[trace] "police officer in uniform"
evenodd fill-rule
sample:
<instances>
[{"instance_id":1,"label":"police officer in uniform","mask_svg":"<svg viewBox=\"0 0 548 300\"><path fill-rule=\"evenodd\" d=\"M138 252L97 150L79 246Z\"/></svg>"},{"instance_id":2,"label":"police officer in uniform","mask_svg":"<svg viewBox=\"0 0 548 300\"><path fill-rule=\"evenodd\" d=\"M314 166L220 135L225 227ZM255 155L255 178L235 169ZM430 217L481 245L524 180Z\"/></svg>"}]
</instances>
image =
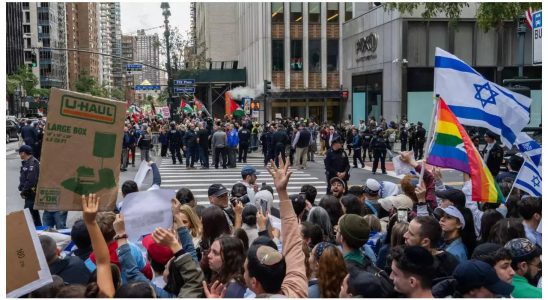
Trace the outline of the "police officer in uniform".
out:
<instances>
[{"instance_id":1,"label":"police officer in uniform","mask_svg":"<svg viewBox=\"0 0 548 300\"><path fill-rule=\"evenodd\" d=\"M415 137L416 148L415 153L415 159L418 160L422 159L424 154L424 146L426 139L426 131L423 127L423 123L419 121L417 124L418 125L416 130Z\"/></svg>"},{"instance_id":2,"label":"police officer in uniform","mask_svg":"<svg viewBox=\"0 0 548 300\"><path fill-rule=\"evenodd\" d=\"M167 134L168 143L170 151L172 158L173 164L176 164L176 155L179 162L181 164L183 163L182 158L180 151L180 147L182 143L181 133L176 129L176 125L175 122L171 122L170 125L170 129Z\"/></svg>"},{"instance_id":3,"label":"police officer in uniform","mask_svg":"<svg viewBox=\"0 0 548 300\"><path fill-rule=\"evenodd\" d=\"M382 174L386 174L385 160L388 147L389 149L389 144L388 139L384 138L384 134L382 128L376 128L376 136L372 139L370 147L373 152L374 160L372 169L372 173L375 175L378 165L380 159L381 165Z\"/></svg>"},{"instance_id":4,"label":"police officer in uniform","mask_svg":"<svg viewBox=\"0 0 548 300\"><path fill-rule=\"evenodd\" d=\"M248 126L242 126L238 133L239 140L239 144L238 163L241 163L243 160L243 163L247 163L247 156L251 139L251 131L246 127Z\"/></svg>"},{"instance_id":5,"label":"police officer in uniform","mask_svg":"<svg viewBox=\"0 0 548 300\"><path fill-rule=\"evenodd\" d=\"M273 134L272 140L272 144L274 148L274 157L276 165L279 166L279 156L281 155L282 158L285 164L286 158L286 150L285 152L286 145L290 145L290 140L288 135L286 131L282 125L279 125L279 127L277 131Z\"/></svg>"},{"instance_id":6,"label":"police officer in uniform","mask_svg":"<svg viewBox=\"0 0 548 300\"><path fill-rule=\"evenodd\" d=\"M325 170L327 182L327 194L331 194L330 188L331 190L330 180L335 177L337 177L343 180L347 187L347 182L350 176L349 174L350 166L349 160L347 155L343 148L343 142L340 136L338 136L333 139L331 147L328 151L324 160Z\"/></svg>"},{"instance_id":7,"label":"police officer in uniform","mask_svg":"<svg viewBox=\"0 0 548 300\"><path fill-rule=\"evenodd\" d=\"M272 125L267 125L267 130L261 135L260 140L262 147L262 151L264 158L264 166L266 166L270 160L271 159L273 159L273 152L274 150L272 145L272 141L273 133L274 129Z\"/></svg>"},{"instance_id":8,"label":"police officer in uniform","mask_svg":"<svg viewBox=\"0 0 548 300\"><path fill-rule=\"evenodd\" d=\"M34 209L36 190L39 174L39 162L32 154L32 147L28 145L23 145L18 150L22 163L20 171L20 182L18 188L22 197L25 201L24 208L29 208L34 222L35 226L42 226L39 211Z\"/></svg>"},{"instance_id":9,"label":"police officer in uniform","mask_svg":"<svg viewBox=\"0 0 548 300\"><path fill-rule=\"evenodd\" d=\"M487 144L481 152L481 153L486 164L492 175L495 177L498 175L503 159L504 152L501 146L496 142L497 135L491 131L487 131L484 136L484 138Z\"/></svg>"},{"instance_id":10,"label":"police officer in uniform","mask_svg":"<svg viewBox=\"0 0 548 300\"><path fill-rule=\"evenodd\" d=\"M363 141L362 148L363 146L363 151L362 155L363 155L362 159L365 163L366 157L370 157L369 158L370 163L372 160L372 153L370 149L370 144L373 137L373 132L369 125L363 133Z\"/></svg>"},{"instance_id":11,"label":"police officer in uniform","mask_svg":"<svg viewBox=\"0 0 548 300\"><path fill-rule=\"evenodd\" d=\"M410 126L408 130L408 149L409 151L413 151L415 153L417 152L415 148L416 144L416 126L414 123L410 123Z\"/></svg>"}]
</instances>

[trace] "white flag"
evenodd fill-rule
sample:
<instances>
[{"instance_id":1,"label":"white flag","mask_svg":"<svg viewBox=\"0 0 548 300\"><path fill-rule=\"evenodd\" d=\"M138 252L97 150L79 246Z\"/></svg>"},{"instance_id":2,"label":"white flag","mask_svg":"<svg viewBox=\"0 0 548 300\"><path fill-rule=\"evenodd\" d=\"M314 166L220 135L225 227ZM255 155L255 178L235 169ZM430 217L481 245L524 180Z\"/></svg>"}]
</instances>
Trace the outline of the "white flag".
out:
<instances>
[{"instance_id":1,"label":"white flag","mask_svg":"<svg viewBox=\"0 0 548 300\"><path fill-rule=\"evenodd\" d=\"M541 163L541 159L542 149L540 145L533 139L529 135L522 131L517 137L515 143L518 148L520 152L527 155L533 162L536 166L540 167Z\"/></svg>"},{"instance_id":2,"label":"white flag","mask_svg":"<svg viewBox=\"0 0 548 300\"><path fill-rule=\"evenodd\" d=\"M531 196L540 197L542 196L542 178L541 173L537 166L526 156L524 156L525 160L515 180L514 185L515 188L518 188L530 194Z\"/></svg>"},{"instance_id":3,"label":"white flag","mask_svg":"<svg viewBox=\"0 0 548 300\"><path fill-rule=\"evenodd\" d=\"M487 80L478 72L457 57L437 47L436 49L434 79L434 92L439 95L446 102L461 124L486 128L499 135L504 145L510 148L524 127L529 123L531 99L516 93Z\"/></svg>"}]
</instances>

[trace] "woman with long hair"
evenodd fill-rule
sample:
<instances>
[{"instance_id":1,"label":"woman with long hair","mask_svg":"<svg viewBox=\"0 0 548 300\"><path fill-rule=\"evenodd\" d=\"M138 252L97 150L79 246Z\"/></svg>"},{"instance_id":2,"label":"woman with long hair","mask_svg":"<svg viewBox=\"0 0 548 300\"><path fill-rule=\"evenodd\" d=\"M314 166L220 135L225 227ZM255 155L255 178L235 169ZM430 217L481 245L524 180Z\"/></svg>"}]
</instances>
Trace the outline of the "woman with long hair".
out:
<instances>
[{"instance_id":1,"label":"woman with long hair","mask_svg":"<svg viewBox=\"0 0 548 300\"><path fill-rule=\"evenodd\" d=\"M224 286L226 290L224 296L226 298L243 298L246 290L245 281L243 276L244 272L244 263L246 258L245 249L242 241L235 237L227 235L222 235L212 243L208 256L209 264L212 274L210 284L215 284L216 281Z\"/></svg>"},{"instance_id":2,"label":"woman with long hair","mask_svg":"<svg viewBox=\"0 0 548 300\"><path fill-rule=\"evenodd\" d=\"M480 236L477 244L481 244L487 242L491 228L500 220L504 218L499 212L494 209L487 209L483 214L481 218L481 223Z\"/></svg>"},{"instance_id":3,"label":"woman with long hair","mask_svg":"<svg viewBox=\"0 0 548 300\"><path fill-rule=\"evenodd\" d=\"M311 253L309 261L312 272L314 272L318 279L319 295L322 298L334 298L338 297L342 283L347 273L346 265L341 251L333 244L325 242L322 242L315 246Z\"/></svg>"},{"instance_id":4,"label":"woman with long hair","mask_svg":"<svg viewBox=\"0 0 548 300\"><path fill-rule=\"evenodd\" d=\"M324 195L321 199L318 205L326 210L330 218L331 224L337 224L337 223L339 219L344 213L343 214L343 210L340 200L335 197L331 195Z\"/></svg>"},{"instance_id":5,"label":"woman with long hair","mask_svg":"<svg viewBox=\"0 0 548 300\"><path fill-rule=\"evenodd\" d=\"M191 206L186 204L179 207L180 210L183 224L187 227L192 237L195 248L198 248L200 242L202 238L202 222Z\"/></svg>"},{"instance_id":6,"label":"woman with long hair","mask_svg":"<svg viewBox=\"0 0 548 300\"><path fill-rule=\"evenodd\" d=\"M224 212L217 206L213 205L208 207L203 211L202 216L203 231L202 232L202 239L200 243L200 247L202 255L200 262L200 266L204 273L205 278L210 280L211 274L211 270L209 267L209 263L208 256L211 246L215 240L223 234L231 234L231 230Z\"/></svg>"},{"instance_id":7,"label":"woman with long hair","mask_svg":"<svg viewBox=\"0 0 548 300\"><path fill-rule=\"evenodd\" d=\"M319 206L316 206L311 209L307 218L308 222L319 225L322 230L324 238L324 241L335 242L335 237L330 217L327 211L323 207Z\"/></svg>"}]
</instances>

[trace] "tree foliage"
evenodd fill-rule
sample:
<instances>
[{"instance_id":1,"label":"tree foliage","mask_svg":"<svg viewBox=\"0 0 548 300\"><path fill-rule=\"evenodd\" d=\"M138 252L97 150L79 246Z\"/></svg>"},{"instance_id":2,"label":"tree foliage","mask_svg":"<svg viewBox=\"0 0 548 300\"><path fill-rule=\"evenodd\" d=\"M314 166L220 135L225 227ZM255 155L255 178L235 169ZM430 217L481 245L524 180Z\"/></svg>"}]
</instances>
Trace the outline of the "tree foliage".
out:
<instances>
[{"instance_id":1,"label":"tree foliage","mask_svg":"<svg viewBox=\"0 0 548 300\"><path fill-rule=\"evenodd\" d=\"M49 95L49 89L43 89L35 88L39 81L38 79L30 69L25 66L21 66L15 74L9 75L6 81L6 89L8 95L13 95L20 86L27 96L41 95L40 96L44 95L45 96Z\"/></svg>"},{"instance_id":2,"label":"tree foliage","mask_svg":"<svg viewBox=\"0 0 548 300\"><path fill-rule=\"evenodd\" d=\"M491 29L500 29L505 21L517 21L519 17L524 16L525 11L530 7L534 10L540 9L542 4L538 2L529 3L525 2L511 3L513 2L484 2L479 4L476 16L478 24L483 30L487 31ZM470 6L465 2L429 2L425 3L417 2L403 2L399 3L386 3L384 7L387 10L396 10L403 14L411 14L418 9L423 9L421 16L426 19L429 19L436 16L445 16L450 19L450 23L455 26L459 19L463 8Z\"/></svg>"},{"instance_id":3,"label":"tree foliage","mask_svg":"<svg viewBox=\"0 0 548 300\"><path fill-rule=\"evenodd\" d=\"M100 85L95 77L91 76L87 70L82 70L79 74L78 78L75 83L75 87L77 92L85 93L100 97L111 98L119 100L123 100L124 96L123 92L116 88L114 88L110 91L104 85Z\"/></svg>"},{"instance_id":4,"label":"tree foliage","mask_svg":"<svg viewBox=\"0 0 548 300\"><path fill-rule=\"evenodd\" d=\"M211 59L207 57L207 48L203 42L195 45L190 37L190 33L186 31L186 35L181 34L178 28L170 28L169 40L171 57L170 58L172 67L175 71L184 70L198 70L206 68L207 64ZM164 36L156 46L159 46L160 54L165 56L167 54L167 50Z\"/></svg>"}]
</instances>

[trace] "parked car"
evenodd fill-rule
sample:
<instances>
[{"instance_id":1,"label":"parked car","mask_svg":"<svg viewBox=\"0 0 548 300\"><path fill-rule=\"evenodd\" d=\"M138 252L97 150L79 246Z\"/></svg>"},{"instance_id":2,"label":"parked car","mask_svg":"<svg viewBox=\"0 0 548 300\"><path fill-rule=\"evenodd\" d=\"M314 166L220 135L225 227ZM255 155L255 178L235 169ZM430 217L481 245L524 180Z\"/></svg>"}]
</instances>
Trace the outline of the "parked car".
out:
<instances>
[{"instance_id":1,"label":"parked car","mask_svg":"<svg viewBox=\"0 0 548 300\"><path fill-rule=\"evenodd\" d=\"M17 138L15 139L19 140L19 136L18 133L19 129L19 125L15 122L11 120L6 120L7 124L6 125L7 134L6 138L6 142L8 143L10 142L12 138Z\"/></svg>"}]
</instances>

